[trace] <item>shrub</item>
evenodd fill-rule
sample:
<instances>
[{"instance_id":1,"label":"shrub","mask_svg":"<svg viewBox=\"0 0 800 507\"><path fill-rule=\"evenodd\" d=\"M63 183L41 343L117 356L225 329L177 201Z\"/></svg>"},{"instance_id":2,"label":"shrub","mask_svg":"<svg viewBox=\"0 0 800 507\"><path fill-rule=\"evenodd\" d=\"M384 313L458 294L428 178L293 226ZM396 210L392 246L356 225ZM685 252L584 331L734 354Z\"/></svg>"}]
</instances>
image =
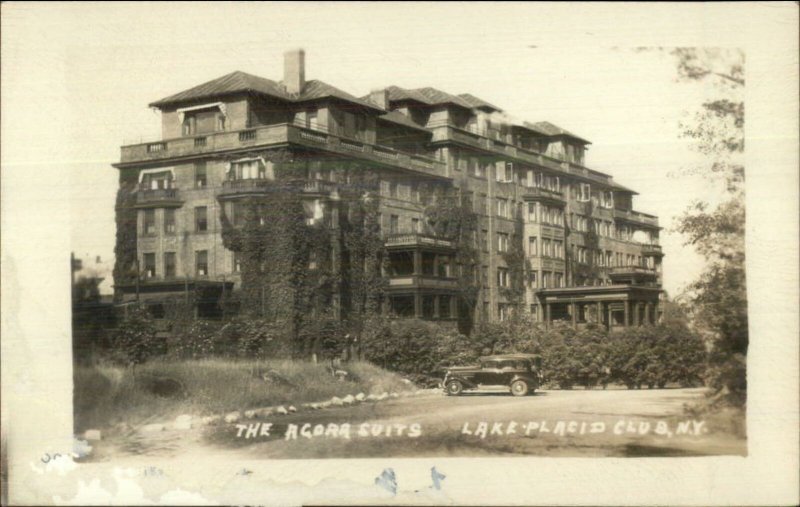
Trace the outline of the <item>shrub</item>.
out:
<instances>
[{"instance_id":1,"label":"shrub","mask_svg":"<svg viewBox=\"0 0 800 507\"><path fill-rule=\"evenodd\" d=\"M142 308L134 308L129 310L112 337L112 359L119 363L127 365L140 364L154 357L164 353L164 343L156 339L156 328L148 312Z\"/></svg>"},{"instance_id":2,"label":"shrub","mask_svg":"<svg viewBox=\"0 0 800 507\"><path fill-rule=\"evenodd\" d=\"M179 329L175 334L170 349L170 354L179 358L186 359L197 359L211 356L216 352L215 345L215 338L221 327L216 323L204 320L194 320Z\"/></svg>"},{"instance_id":3,"label":"shrub","mask_svg":"<svg viewBox=\"0 0 800 507\"><path fill-rule=\"evenodd\" d=\"M266 358L282 358L289 357L291 353L289 330L285 324L264 319L256 319L244 317L237 317L221 328L214 338L214 350L218 356L261 359Z\"/></svg>"},{"instance_id":4,"label":"shrub","mask_svg":"<svg viewBox=\"0 0 800 507\"><path fill-rule=\"evenodd\" d=\"M406 319L392 320L381 317L375 317L366 322L362 336L362 352L365 358L385 368L406 373L425 374L433 374L446 365L465 358L470 358L474 355L466 338L455 330L433 322Z\"/></svg>"}]
</instances>

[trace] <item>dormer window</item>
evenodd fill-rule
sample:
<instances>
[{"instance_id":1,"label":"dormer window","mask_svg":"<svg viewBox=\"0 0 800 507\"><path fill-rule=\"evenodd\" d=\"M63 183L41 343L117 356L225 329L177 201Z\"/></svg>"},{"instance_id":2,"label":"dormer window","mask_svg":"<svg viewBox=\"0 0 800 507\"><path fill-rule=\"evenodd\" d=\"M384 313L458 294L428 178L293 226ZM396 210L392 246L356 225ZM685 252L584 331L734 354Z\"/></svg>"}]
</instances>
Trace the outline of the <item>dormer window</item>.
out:
<instances>
[{"instance_id":1,"label":"dormer window","mask_svg":"<svg viewBox=\"0 0 800 507\"><path fill-rule=\"evenodd\" d=\"M182 126L182 132L183 136L190 136L226 130L226 108L224 103L218 102L182 108L177 109L178 119Z\"/></svg>"}]
</instances>

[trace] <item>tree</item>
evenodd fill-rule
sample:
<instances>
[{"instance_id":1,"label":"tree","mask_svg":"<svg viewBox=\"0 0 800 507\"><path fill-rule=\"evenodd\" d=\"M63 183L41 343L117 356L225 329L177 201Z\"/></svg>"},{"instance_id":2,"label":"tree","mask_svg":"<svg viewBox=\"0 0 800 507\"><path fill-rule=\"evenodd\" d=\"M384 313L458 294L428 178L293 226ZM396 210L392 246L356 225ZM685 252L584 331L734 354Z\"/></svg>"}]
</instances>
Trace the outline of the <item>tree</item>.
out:
<instances>
[{"instance_id":1,"label":"tree","mask_svg":"<svg viewBox=\"0 0 800 507\"><path fill-rule=\"evenodd\" d=\"M715 399L742 406L746 398L746 356L749 338L748 332L744 243L745 210L744 191L745 172L742 158L744 150L744 54L738 50L679 48L672 52L677 62L678 79L682 80L709 83L715 96L704 102L691 123L684 125L683 136L692 139L694 148L706 157L709 163L689 170L722 185L724 198L715 207L707 202L696 202L678 219L676 230L686 236L686 245L691 245L706 259L706 268L699 278L689 285L684 297L691 305L693 326L706 336L711 345L709 385L714 389Z\"/></svg>"}]
</instances>

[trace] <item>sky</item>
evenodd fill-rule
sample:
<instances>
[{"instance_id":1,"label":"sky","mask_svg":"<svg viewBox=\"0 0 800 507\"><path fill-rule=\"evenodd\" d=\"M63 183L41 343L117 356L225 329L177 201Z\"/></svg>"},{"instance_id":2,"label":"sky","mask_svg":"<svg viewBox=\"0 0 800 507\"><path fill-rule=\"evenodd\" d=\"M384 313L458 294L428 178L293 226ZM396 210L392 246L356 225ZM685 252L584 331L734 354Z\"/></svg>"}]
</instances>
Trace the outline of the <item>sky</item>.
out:
<instances>
[{"instance_id":1,"label":"sky","mask_svg":"<svg viewBox=\"0 0 800 507\"><path fill-rule=\"evenodd\" d=\"M299 46L306 50L306 78L322 80L358 96L392 84L404 87L433 86L452 93L469 92L505 109L511 116L531 121L549 121L592 141L585 163L591 168L611 174L617 182L638 191L633 208L660 216L664 253L664 286L672 296L699 274L703 262L671 229L675 219L694 199L717 199L716 188L701 178L681 175L682 169L702 161L679 136L679 122L697 108L709 91L704 84L676 82L675 61L665 52L631 50L636 46L653 46L668 26L636 22L640 9L612 10L581 3L581 17L556 4L461 4L461 17L454 17L455 4L202 4L86 4L18 4L4 11L7 26L25 27L11 40L4 39L4 60L11 57L18 80L6 79L4 102L27 106L3 116L3 127L13 126L14 143L4 143L3 166L21 168L58 163L57 176L38 183L45 199L68 199L69 248L79 256L113 258L116 170L110 165L119 160L119 145L157 139L161 133L158 112L147 108L149 102L237 70L277 80L282 78L283 52ZM649 16L657 19L658 6L650 8ZM62 140L54 146L44 133Z\"/></svg>"}]
</instances>

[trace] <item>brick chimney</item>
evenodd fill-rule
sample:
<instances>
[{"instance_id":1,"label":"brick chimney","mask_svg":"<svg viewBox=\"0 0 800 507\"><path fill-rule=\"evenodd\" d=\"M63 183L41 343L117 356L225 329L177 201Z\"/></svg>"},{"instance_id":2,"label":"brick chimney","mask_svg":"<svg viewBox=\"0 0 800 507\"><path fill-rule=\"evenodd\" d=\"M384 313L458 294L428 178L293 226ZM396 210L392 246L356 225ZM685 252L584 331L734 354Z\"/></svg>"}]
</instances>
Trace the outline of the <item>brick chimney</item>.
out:
<instances>
[{"instance_id":1,"label":"brick chimney","mask_svg":"<svg viewBox=\"0 0 800 507\"><path fill-rule=\"evenodd\" d=\"M379 90L374 90L370 92L369 99L371 102L386 110L389 110L389 95L387 89L381 89Z\"/></svg>"},{"instance_id":2,"label":"brick chimney","mask_svg":"<svg viewBox=\"0 0 800 507\"><path fill-rule=\"evenodd\" d=\"M297 94L302 93L305 83L305 54L303 49L294 49L284 53L284 74L283 83L288 93Z\"/></svg>"}]
</instances>

